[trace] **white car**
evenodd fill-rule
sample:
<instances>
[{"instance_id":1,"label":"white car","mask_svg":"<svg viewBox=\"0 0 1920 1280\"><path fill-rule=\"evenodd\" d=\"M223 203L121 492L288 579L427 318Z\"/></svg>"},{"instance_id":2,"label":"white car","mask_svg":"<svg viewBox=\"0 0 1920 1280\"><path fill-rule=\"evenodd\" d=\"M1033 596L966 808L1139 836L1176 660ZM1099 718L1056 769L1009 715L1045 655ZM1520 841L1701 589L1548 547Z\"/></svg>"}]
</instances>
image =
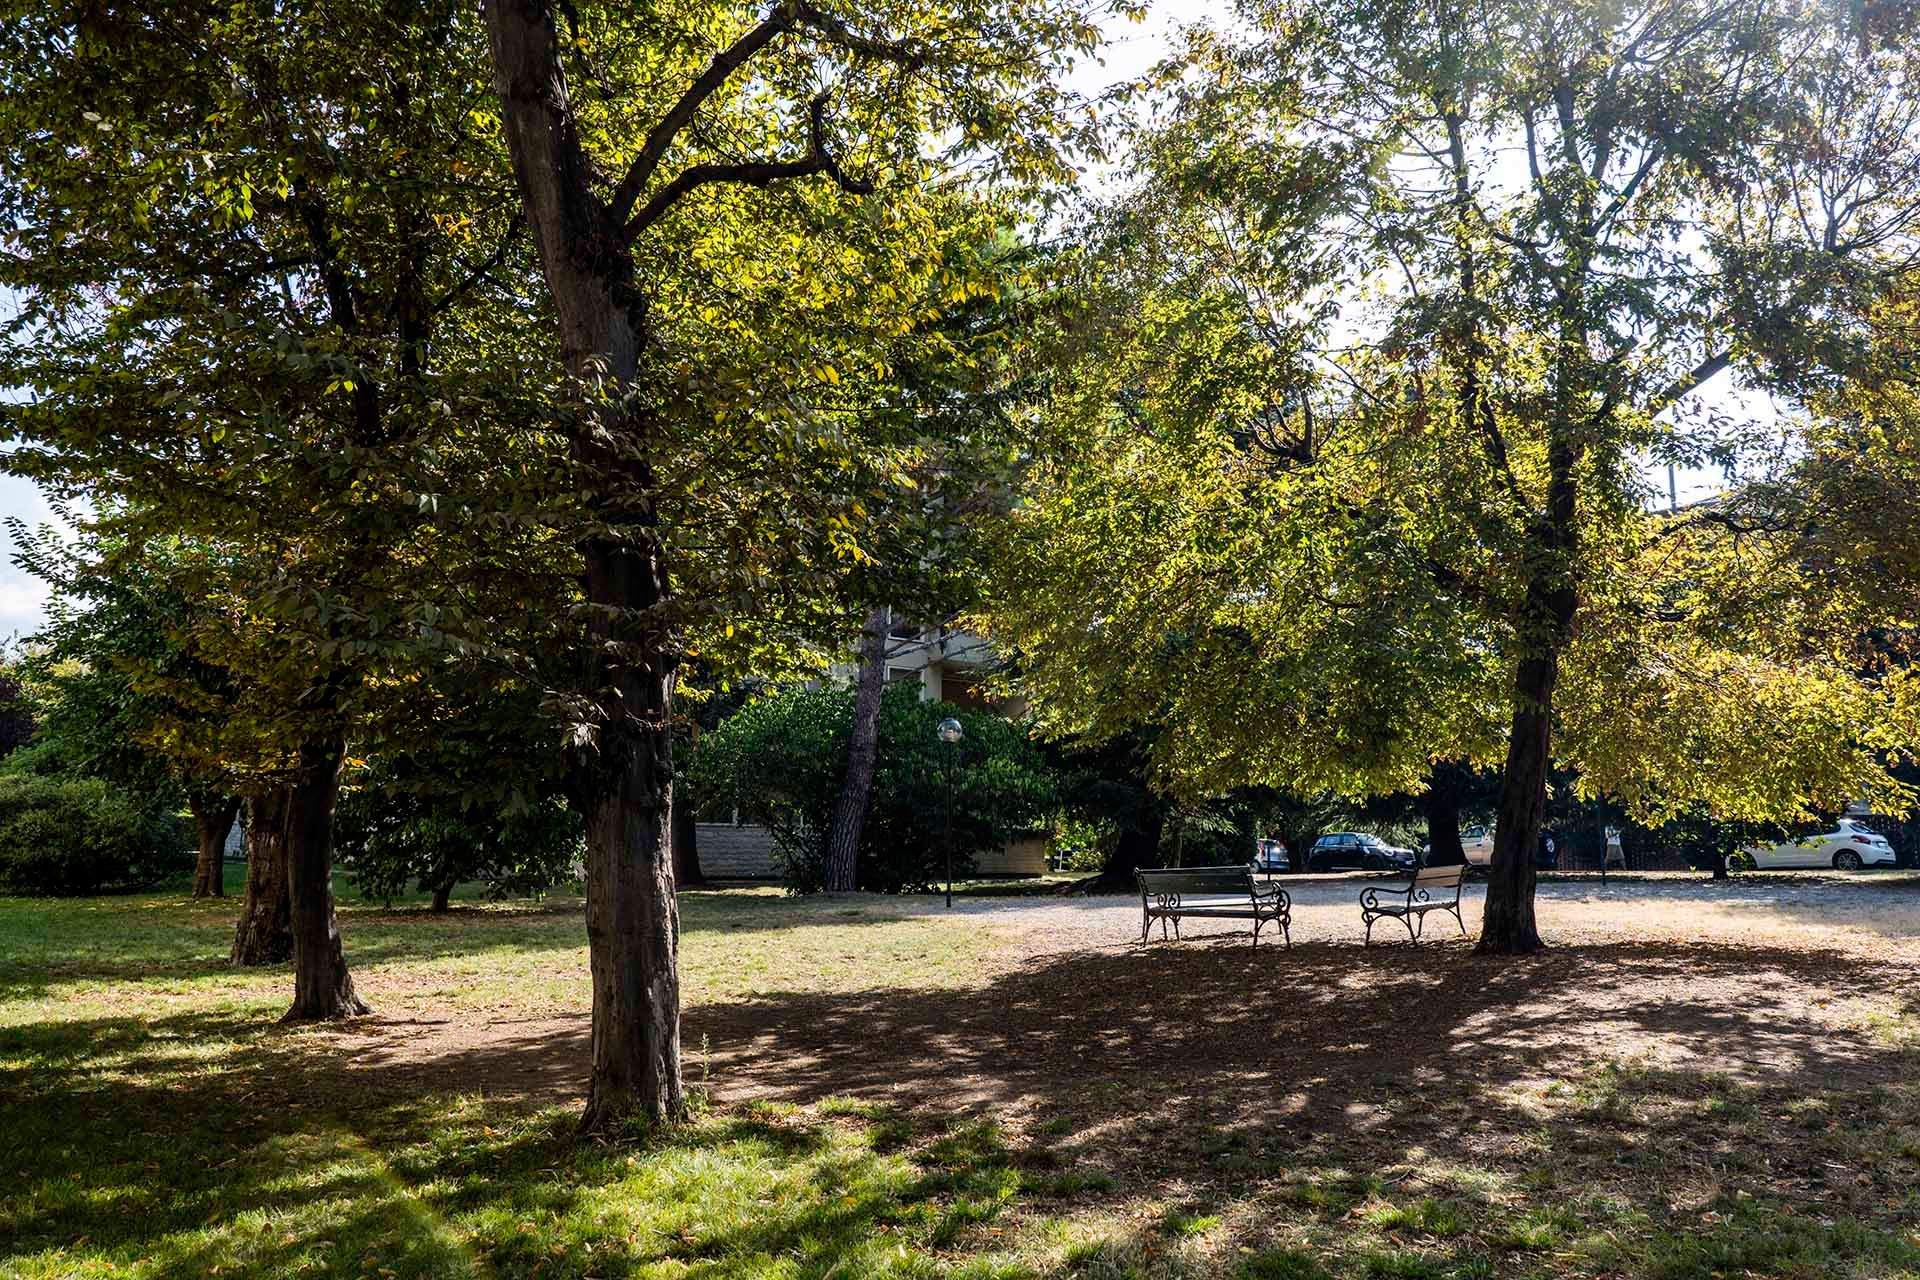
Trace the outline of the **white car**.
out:
<instances>
[{"instance_id":1,"label":"white car","mask_svg":"<svg viewBox=\"0 0 1920 1280\"><path fill-rule=\"evenodd\" d=\"M1865 866L1893 866L1898 861L1888 839L1853 819L1841 819L1833 831L1808 836L1796 841L1747 848L1744 852L1757 869L1814 868L1859 869Z\"/></svg>"},{"instance_id":2,"label":"white car","mask_svg":"<svg viewBox=\"0 0 1920 1280\"><path fill-rule=\"evenodd\" d=\"M1492 824L1484 826L1471 826L1461 831L1460 838L1466 862L1474 866L1486 866L1490 864L1494 853L1495 837L1495 828Z\"/></svg>"}]
</instances>

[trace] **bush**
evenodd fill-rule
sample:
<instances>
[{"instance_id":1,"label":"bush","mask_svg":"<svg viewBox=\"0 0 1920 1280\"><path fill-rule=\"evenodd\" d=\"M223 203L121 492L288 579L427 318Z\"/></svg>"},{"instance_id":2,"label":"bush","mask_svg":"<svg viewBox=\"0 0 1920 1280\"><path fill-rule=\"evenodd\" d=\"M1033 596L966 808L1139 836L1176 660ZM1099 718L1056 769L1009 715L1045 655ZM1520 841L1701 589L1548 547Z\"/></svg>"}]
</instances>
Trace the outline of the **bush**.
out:
<instances>
[{"instance_id":1,"label":"bush","mask_svg":"<svg viewBox=\"0 0 1920 1280\"><path fill-rule=\"evenodd\" d=\"M193 853L181 824L174 816L143 807L103 780L18 774L0 777L0 889L18 894L79 895L147 886L190 869Z\"/></svg>"},{"instance_id":2,"label":"bush","mask_svg":"<svg viewBox=\"0 0 1920 1280\"><path fill-rule=\"evenodd\" d=\"M407 791L392 786L390 772L378 771L342 796L336 815L336 851L355 885L367 896L390 903L413 888L434 893L437 906L458 883L483 882L490 898L537 895L574 876L584 854L582 820L556 796L539 796L517 808L504 803L463 804L459 798Z\"/></svg>"},{"instance_id":3,"label":"bush","mask_svg":"<svg viewBox=\"0 0 1920 1280\"><path fill-rule=\"evenodd\" d=\"M882 893L928 888L945 874L946 747L936 739L935 726L949 715L961 721L965 737L953 750L953 846L955 875L971 872L975 853L991 849L1043 824L1057 798L1053 772L1019 727L989 713L919 700L917 686L901 684L887 689L880 718L875 779L856 868L857 887ZM705 737L684 781L706 811L732 810L771 829L791 887L803 893L822 887L829 822L844 779L855 702L850 687L789 689L749 704Z\"/></svg>"}]
</instances>

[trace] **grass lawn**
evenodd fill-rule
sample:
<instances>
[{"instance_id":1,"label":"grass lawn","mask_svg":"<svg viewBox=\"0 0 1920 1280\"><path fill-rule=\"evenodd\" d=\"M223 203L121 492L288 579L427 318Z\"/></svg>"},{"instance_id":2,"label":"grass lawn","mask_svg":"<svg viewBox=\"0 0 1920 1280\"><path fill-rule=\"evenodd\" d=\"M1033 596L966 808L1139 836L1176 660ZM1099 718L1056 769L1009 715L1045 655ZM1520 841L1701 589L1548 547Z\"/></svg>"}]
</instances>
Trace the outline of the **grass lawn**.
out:
<instances>
[{"instance_id":1,"label":"grass lawn","mask_svg":"<svg viewBox=\"0 0 1920 1280\"><path fill-rule=\"evenodd\" d=\"M1909 885L1860 887L1863 928L1830 902L1804 947L1780 940L1790 903L1759 929L1744 907L1619 898L1619 919L1645 921L1651 942L1579 933L1579 912L1542 921L1566 945L1526 962L1478 961L1459 943L1361 949L1339 938L1347 906L1303 909L1292 952L1233 939L1132 947L1124 902L973 901L950 917L912 901L793 901L765 889L688 893L683 900L688 1075L702 1095L694 1122L676 1133L581 1145L570 1133L585 1064L585 950L577 900L465 905L445 916L343 900L349 958L377 1016L338 1028L278 1028L288 976L228 970L223 961L235 904L153 895L74 901L0 899L0 1274L9 1276L1072 1277L1633 1277L1920 1276L1920 1102L1913 1018L1920 901ZM1688 910L1712 928L1685 943L1666 939L1656 913Z\"/></svg>"}]
</instances>

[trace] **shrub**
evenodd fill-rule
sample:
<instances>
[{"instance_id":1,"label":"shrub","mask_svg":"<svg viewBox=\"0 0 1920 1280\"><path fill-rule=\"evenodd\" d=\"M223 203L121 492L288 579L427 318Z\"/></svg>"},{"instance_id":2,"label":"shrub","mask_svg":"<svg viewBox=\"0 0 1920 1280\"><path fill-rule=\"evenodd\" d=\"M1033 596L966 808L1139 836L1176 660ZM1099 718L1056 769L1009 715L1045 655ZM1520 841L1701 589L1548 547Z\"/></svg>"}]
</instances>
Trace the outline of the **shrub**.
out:
<instances>
[{"instance_id":1,"label":"shrub","mask_svg":"<svg viewBox=\"0 0 1920 1280\"><path fill-rule=\"evenodd\" d=\"M456 884L480 881L491 898L540 894L575 875L584 853L581 818L554 795L540 796L517 808L504 803L463 804L459 798L412 792L391 787L387 774L377 773L343 795L336 816L336 849L352 880L366 896L390 903L413 888L433 892L438 907Z\"/></svg>"},{"instance_id":2,"label":"shrub","mask_svg":"<svg viewBox=\"0 0 1920 1280\"><path fill-rule=\"evenodd\" d=\"M143 887L189 869L193 852L175 816L143 807L107 782L97 779L20 775L0 776L0 889L19 894L82 895L106 890Z\"/></svg>"},{"instance_id":3,"label":"shrub","mask_svg":"<svg viewBox=\"0 0 1920 1280\"><path fill-rule=\"evenodd\" d=\"M952 751L954 869L957 875L971 871L975 853L995 848L1043 823L1057 799L1054 774L1020 727L990 713L920 701L916 685L889 687L882 704L874 785L856 868L857 887L882 893L927 888L944 874L947 749L936 737L935 726L949 715L962 722L965 737ZM816 891L823 883L828 826L845 774L855 696L849 687L789 689L751 703L707 735L689 768L687 783L704 809L738 808L743 817L769 826L784 862L789 885L800 892Z\"/></svg>"}]
</instances>

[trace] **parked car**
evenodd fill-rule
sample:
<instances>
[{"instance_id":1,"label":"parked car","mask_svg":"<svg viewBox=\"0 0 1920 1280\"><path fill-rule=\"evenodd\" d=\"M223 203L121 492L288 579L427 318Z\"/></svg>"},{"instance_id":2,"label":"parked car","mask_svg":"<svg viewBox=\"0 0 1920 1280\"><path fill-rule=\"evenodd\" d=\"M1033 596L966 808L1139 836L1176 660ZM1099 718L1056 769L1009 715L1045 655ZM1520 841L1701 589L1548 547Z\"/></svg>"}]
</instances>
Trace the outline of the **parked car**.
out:
<instances>
[{"instance_id":1,"label":"parked car","mask_svg":"<svg viewBox=\"0 0 1920 1280\"><path fill-rule=\"evenodd\" d=\"M1354 869L1377 870L1408 870L1418 865L1418 857L1412 850L1389 844L1373 834L1345 832L1325 835L1316 840L1307 858L1308 870L1314 872Z\"/></svg>"},{"instance_id":2,"label":"parked car","mask_svg":"<svg viewBox=\"0 0 1920 1280\"><path fill-rule=\"evenodd\" d=\"M1489 824L1484 826L1471 826L1461 831L1461 842L1466 862L1474 866L1485 866L1490 864L1493 856L1495 840L1495 825Z\"/></svg>"},{"instance_id":3,"label":"parked car","mask_svg":"<svg viewBox=\"0 0 1920 1280\"><path fill-rule=\"evenodd\" d=\"M1738 859L1738 865L1764 869L1807 868L1833 868L1854 871L1865 866L1894 866L1898 860L1887 838L1854 819L1841 819L1833 830L1804 837L1799 840L1746 848Z\"/></svg>"},{"instance_id":4,"label":"parked car","mask_svg":"<svg viewBox=\"0 0 1920 1280\"><path fill-rule=\"evenodd\" d=\"M1291 870L1291 861L1289 851L1282 841L1271 839L1261 839L1256 841L1256 849L1253 865L1257 870L1270 874L1287 872Z\"/></svg>"}]
</instances>

